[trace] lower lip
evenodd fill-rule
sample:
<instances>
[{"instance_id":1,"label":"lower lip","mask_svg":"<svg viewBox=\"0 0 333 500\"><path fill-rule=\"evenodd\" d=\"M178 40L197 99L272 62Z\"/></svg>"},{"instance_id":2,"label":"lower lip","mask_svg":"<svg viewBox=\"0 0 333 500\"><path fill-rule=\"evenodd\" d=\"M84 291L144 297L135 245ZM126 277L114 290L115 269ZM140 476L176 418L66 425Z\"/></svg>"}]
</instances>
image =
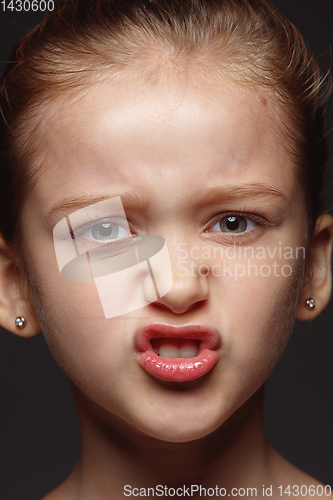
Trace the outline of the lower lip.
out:
<instances>
[{"instance_id":1,"label":"lower lip","mask_svg":"<svg viewBox=\"0 0 333 500\"><path fill-rule=\"evenodd\" d=\"M215 350L207 349L202 349L195 358L175 358L173 359L156 355L154 350L142 352L138 354L139 363L150 374L164 380L182 382L196 379L204 375L212 369L218 360L218 355Z\"/></svg>"}]
</instances>

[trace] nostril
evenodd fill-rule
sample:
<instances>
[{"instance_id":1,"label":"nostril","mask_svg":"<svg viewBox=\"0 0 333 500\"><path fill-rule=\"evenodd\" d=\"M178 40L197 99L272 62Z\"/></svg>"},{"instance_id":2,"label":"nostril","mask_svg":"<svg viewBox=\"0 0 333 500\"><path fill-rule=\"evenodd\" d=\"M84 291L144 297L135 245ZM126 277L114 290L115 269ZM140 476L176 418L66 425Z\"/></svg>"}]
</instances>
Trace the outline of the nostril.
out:
<instances>
[{"instance_id":1,"label":"nostril","mask_svg":"<svg viewBox=\"0 0 333 500\"><path fill-rule=\"evenodd\" d=\"M209 275L209 269L208 265L204 264L202 264L199 269L199 272L200 276L205 277Z\"/></svg>"}]
</instances>

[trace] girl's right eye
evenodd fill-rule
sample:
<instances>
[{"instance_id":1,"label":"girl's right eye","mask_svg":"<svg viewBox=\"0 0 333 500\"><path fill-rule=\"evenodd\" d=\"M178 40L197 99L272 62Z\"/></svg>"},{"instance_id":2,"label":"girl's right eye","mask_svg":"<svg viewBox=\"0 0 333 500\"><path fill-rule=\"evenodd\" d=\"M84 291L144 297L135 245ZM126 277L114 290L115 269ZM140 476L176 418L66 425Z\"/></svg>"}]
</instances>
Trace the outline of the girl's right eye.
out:
<instances>
[{"instance_id":1,"label":"girl's right eye","mask_svg":"<svg viewBox=\"0 0 333 500\"><path fill-rule=\"evenodd\" d=\"M94 225L90 230L92 237L98 240L103 241L117 238L124 228L121 228L121 226L113 222L102 222L104 223Z\"/></svg>"},{"instance_id":2,"label":"girl's right eye","mask_svg":"<svg viewBox=\"0 0 333 500\"><path fill-rule=\"evenodd\" d=\"M128 227L124 227L124 226L114 221L105 219L101 221L89 222L88 228L86 224L75 230L75 237L83 238L87 240L94 241L101 243L107 243L123 238L127 238L131 236L131 233Z\"/></svg>"}]
</instances>

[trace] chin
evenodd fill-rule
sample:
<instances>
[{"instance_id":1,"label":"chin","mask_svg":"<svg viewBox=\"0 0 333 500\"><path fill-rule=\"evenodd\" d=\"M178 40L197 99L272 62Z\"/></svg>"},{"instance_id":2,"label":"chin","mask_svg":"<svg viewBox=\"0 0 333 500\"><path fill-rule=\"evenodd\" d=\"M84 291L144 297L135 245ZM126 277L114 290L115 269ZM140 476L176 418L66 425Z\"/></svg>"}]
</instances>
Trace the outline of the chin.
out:
<instances>
[{"instance_id":1,"label":"chin","mask_svg":"<svg viewBox=\"0 0 333 500\"><path fill-rule=\"evenodd\" d=\"M168 419L151 422L146 421L144 426L137 426L143 433L159 440L164 441L178 443L188 442L200 439L208 435L218 428L223 422L219 421L215 422L210 421L198 422L196 418L190 419L185 417L180 420L179 418L173 418Z\"/></svg>"},{"instance_id":2,"label":"chin","mask_svg":"<svg viewBox=\"0 0 333 500\"><path fill-rule=\"evenodd\" d=\"M159 440L168 442L173 443L181 443L194 441L203 438L215 430L216 429L210 429L204 428L206 429L185 429L174 431L167 429L157 429L149 433L150 436Z\"/></svg>"}]
</instances>

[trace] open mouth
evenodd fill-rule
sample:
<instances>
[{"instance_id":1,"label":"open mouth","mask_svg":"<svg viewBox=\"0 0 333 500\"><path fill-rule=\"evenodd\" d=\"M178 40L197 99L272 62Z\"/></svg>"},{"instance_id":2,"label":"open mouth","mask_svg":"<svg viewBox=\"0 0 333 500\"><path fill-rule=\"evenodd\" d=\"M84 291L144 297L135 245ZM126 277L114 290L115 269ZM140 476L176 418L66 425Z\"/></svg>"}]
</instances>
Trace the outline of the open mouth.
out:
<instances>
[{"instance_id":1,"label":"open mouth","mask_svg":"<svg viewBox=\"0 0 333 500\"><path fill-rule=\"evenodd\" d=\"M159 323L144 326L139 328L135 337L135 346L138 353L138 360L141 366L149 373L163 380L176 381L184 381L193 380L202 376L212 369L218 360L218 355L217 350L219 346L220 336L216 330L202 325L197 325L191 324L178 326Z\"/></svg>"}]
</instances>

